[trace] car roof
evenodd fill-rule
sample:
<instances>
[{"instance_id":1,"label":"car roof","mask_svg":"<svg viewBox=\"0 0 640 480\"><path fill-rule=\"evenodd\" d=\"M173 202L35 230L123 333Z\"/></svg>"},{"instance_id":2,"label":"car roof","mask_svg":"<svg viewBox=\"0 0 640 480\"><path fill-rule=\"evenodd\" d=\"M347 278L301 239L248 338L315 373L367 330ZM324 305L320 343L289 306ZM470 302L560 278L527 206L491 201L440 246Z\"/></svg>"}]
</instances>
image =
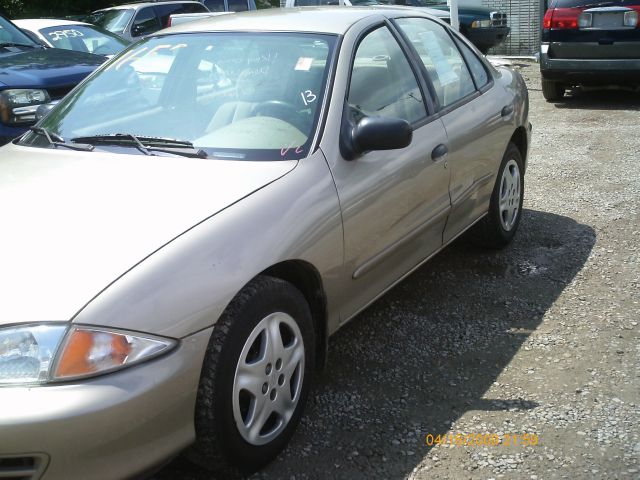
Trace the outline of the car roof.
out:
<instances>
[{"instance_id":1,"label":"car roof","mask_svg":"<svg viewBox=\"0 0 640 480\"><path fill-rule=\"evenodd\" d=\"M103 11L117 9L124 9L129 8L138 9L149 6L156 6L166 4L198 4L202 5L202 3L198 1L190 0L184 0L166 1L162 1L148 2L137 2L119 5L118 5L97 10L95 11Z\"/></svg>"},{"instance_id":2,"label":"car roof","mask_svg":"<svg viewBox=\"0 0 640 480\"><path fill-rule=\"evenodd\" d=\"M313 32L343 35L354 24L360 20L374 16L384 17L407 16L419 16L431 18L435 17L410 7L382 6L359 7L339 6L322 6L318 7L301 7L268 9L237 13L229 15L217 16L186 23L160 31L157 34L220 31Z\"/></svg>"},{"instance_id":3,"label":"car roof","mask_svg":"<svg viewBox=\"0 0 640 480\"><path fill-rule=\"evenodd\" d=\"M61 26L76 25L84 25L91 26L90 24L82 22L72 20L56 19L21 19L12 21L21 28L32 29L38 30L42 28L55 27Z\"/></svg>"}]
</instances>

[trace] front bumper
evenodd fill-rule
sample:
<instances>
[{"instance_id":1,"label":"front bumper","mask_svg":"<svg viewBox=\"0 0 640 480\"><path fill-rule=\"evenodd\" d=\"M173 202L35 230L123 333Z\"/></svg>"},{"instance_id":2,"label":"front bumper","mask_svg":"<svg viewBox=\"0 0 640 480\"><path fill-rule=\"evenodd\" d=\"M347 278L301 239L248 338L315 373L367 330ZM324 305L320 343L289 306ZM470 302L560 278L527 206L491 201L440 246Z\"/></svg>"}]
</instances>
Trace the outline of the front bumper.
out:
<instances>
[{"instance_id":1,"label":"front bumper","mask_svg":"<svg viewBox=\"0 0 640 480\"><path fill-rule=\"evenodd\" d=\"M548 44L543 44L540 57L540 67L542 76L546 79L566 82L585 83L635 83L640 82L640 59L576 59L550 58L548 51Z\"/></svg>"},{"instance_id":2,"label":"front bumper","mask_svg":"<svg viewBox=\"0 0 640 480\"><path fill-rule=\"evenodd\" d=\"M468 39L477 47L482 50L485 50L495 46L499 45L505 41L510 32L510 27L491 27L473 28L467 27L464 32Z\"/></svg>"},{"instance_id":3,"label":"front bumper","mask_svg":"<svg viewBox=\"0 0 640 480\"><path fill-rule=\"evenodd\" d=\"M177 348L168 354L144 364L100 377L74 383L34 387L0 387L0 478L3 478L3 467L14 468L26 465L33 459L33 467L29 475L24 477L30 480L115 479L128 478L151 469L177 453L195 439L194 410L201 368L211 331L207 329L184 339Z\"/></svg>"}]
</instances>

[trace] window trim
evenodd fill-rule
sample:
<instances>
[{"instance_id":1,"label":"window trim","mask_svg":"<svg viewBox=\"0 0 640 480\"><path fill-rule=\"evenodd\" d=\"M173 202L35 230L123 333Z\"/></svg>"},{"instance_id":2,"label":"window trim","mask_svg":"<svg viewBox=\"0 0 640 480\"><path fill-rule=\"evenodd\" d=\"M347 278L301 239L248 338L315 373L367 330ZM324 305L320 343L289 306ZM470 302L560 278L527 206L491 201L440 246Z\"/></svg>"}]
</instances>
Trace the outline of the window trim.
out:
<instances>
[{"instance_id":1,"label":"window trim","mask_svg":"<svg viewBox=\"0 0 640 480\"><path fill-rule=\"evenodd\" d=\"M402 36L407 46L411 50L412 55L428 85L436 108L435 117L438 118L447 114L454 110L463 106L477 98L493 87L495 80L485 63L480 59L490 80L483 89L478 89L474 78L469 67L466 59L452 36L455 35L459 38L462 38L460 34L456 34L449 26L440 22L423 16L409 15L391 17L390 21ZM431 79L418 53L409 40L406 34L396 21L400 19L419 19L431 22L442 27L449 36L459 54L468 70L474 86L474 92L463 97L450 105L443 107L435 93L435 88Z\"/></svg>"}]
</instances>

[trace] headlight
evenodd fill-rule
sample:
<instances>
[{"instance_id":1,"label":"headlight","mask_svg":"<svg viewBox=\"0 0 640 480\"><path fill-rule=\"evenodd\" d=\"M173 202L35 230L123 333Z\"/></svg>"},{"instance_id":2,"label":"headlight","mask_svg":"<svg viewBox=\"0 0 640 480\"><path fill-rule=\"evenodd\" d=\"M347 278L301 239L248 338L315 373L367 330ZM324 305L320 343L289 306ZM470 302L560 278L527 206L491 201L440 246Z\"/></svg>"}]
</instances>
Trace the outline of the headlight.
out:
<instances>
[{"instance_id":1,"label":"headlight","mask_svg":"<svg viewBox=\"0 0 640 480\"><path fill-rule=\"evenodd\" d=\"M0 384L33 384L91 376L109 372L130 366L155 357L169 350L177 342L173 340L93 327L62 324L45 324L13 327L0 329Z\"/></svg>"},{"instance_id":2,"label":"headlight","mask_svg":"<svg viewBox=\"0 0 640 480\"><path fill-rule=\"evenodd\" d=\"M477 20L472 22L471 27L474 28L484 28L491 27L493 21L489 20Z\"/></svg>"},{"instance_id":3,"label":"headlight","mask_svg":"<svg viewBox=\"0 0 640 480\"><path fill-rule=\"evenodd\" d=\"M0 91L0 117L5 124L20 124L34 122L36 111L39 105L48 103L50 99L48 91L39 89L12 89Z\"/></svg>"}]
</instances>

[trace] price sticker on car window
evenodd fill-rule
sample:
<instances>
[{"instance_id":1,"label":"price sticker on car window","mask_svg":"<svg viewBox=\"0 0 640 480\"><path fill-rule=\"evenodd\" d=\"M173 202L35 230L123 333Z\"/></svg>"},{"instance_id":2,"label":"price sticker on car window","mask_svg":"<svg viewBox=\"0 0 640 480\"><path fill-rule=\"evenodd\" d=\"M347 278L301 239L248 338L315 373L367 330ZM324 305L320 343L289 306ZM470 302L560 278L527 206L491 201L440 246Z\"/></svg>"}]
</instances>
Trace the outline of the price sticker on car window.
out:
<instances>
[{"instance_id":1,"label":"price sticker on car window","mask_svg":"<svg viewBox=\"0 0 640 480\"><path fill-rule=\"evenodd\" d=\"M438 75L441 87L453 83L458 82L459 78L449 62L447 57L442 48L434 32L428 31L420 32L420 39L431 60Z\"/></svg>"},{"instance_id":2,"label":"price sticker on car window","mask_svg":"<svg viewBox=\"0 0 640 480\"><path fill-rule=\"evenodd\" d=\"M309 71L311 67L313 60L313 58L307 57L300 57L297 62L295 68L295 70L304 71Z\"/></svg>"},{"instance_id":3,"label":"price sticker on car window","mask_svg":"<svg viewBox=\"0 0 640 480\"><path fill-rule=\"evenodd\" d=\"M63 38L71 38L82 37L84 36L82 32L74 29L67 29L63 30L59 30L47 33L53 42L59 41Z\"/></svg>"}]
</instances>

